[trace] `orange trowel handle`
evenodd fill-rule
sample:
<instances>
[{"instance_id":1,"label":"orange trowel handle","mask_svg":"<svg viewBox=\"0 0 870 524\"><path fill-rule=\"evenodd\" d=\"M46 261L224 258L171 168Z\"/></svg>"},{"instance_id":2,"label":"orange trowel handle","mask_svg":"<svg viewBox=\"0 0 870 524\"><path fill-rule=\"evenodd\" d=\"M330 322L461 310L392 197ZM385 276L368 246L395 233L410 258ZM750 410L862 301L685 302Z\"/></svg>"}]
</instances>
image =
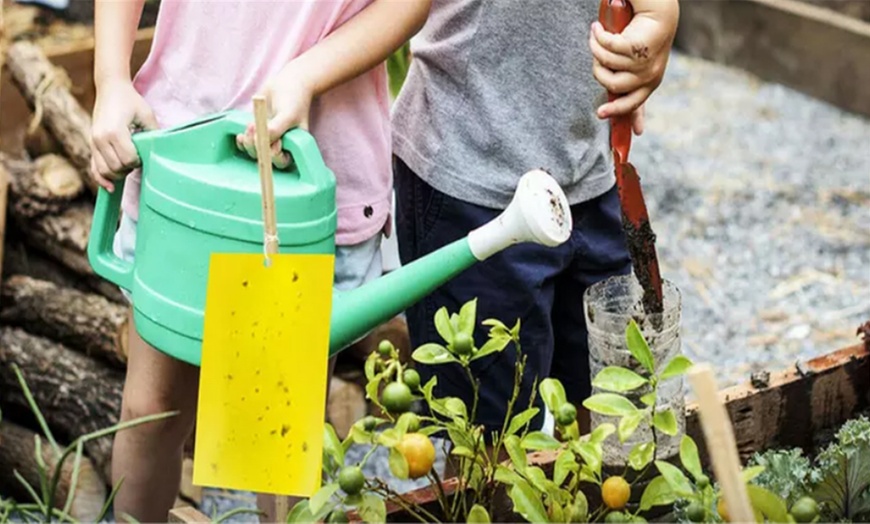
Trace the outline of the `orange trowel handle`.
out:
<instances>
[{"instance_id":1,"label":"orange trowel handle","mask_svg":"<svg viewBox=\"0 0 870 524\"><path fill-rule=\"evenodd\" d=\"M617 34L622 32L630 22L633 16L633 9L628 0L601 0L599 10L599 21L608 32ZM611 146L616 156L615 160L617 164L627 163L631 142L631 114L611 118ZM609 102L621 96L609 92Z\"/></svg>"}]
</instances>

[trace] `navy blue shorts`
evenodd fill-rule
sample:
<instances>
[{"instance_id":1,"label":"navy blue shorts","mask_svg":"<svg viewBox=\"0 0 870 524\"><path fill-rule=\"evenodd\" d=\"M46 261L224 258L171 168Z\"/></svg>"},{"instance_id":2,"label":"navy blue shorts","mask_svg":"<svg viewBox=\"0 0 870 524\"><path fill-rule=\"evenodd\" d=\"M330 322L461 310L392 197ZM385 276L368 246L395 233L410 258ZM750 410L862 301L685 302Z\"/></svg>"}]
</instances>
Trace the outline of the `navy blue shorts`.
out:
<instances>
[{"instance_id":1,"label":"navy blue shorts","mask_svg":"<svg viewBox=\"0 0 870 524\"><path fill-rule=\"evenodd\" d=\"M462 304L476 297L478 301L475 340L479 348L485 341L490 327L479 325L486 318L497 318L509 326L521 319L521 346L527 360L521 393L513 414L528 408L533 380L554 377L563 382L569 400L579 407L591 390L586 331L583 310L583 294L587 287L610 276L628 273L632 268L622 228L618 195L615 187L596 199L572 207L573 230L568 242L554 248L531 244L515 245L468 269L406 311L413 348L428 342L442 342L433 323L434 313L444 305L451 312L458 312ZM400 259L405 264L465 236L472 230L495 218L502 211L466 203L435 190L415 175L400 158L393 157L397 208L396 222ZM501 429L514 384L515 352L511 345L501 353L477 362L471 368L480 381L478 420L489 432ZM436 396L459 396L471 407L472 390L466 373L457 365L444 364L430 367L415 362L424 383L437 371ZM542 427L545 407L536 391L535 405L542 408L531 427Z\"/></svg>"}]
</instances>

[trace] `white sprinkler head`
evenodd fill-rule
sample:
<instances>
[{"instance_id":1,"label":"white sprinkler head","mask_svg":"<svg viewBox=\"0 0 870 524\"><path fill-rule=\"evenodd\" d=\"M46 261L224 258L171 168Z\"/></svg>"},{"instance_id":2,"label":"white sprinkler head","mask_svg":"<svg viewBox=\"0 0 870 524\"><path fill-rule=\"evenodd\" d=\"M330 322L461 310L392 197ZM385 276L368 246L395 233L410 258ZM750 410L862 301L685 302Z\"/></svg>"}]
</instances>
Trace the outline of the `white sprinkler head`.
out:
<instances>
[{"instance_id":1,"label":"white sprinkler head","mask_svg":"<svg viewBox=\"0 0 870 524\"><path fill-rule=\"evenodd\" d=\"M553 248L563 243L569 238L572 228L572 217L569 203L562 189L552 176L539 168L526 173L520 178L517 189L509 206L494 220L471 232L468 237L471 249L477 260L483 260L515 243L532 242Z\"/></svg>"}]
</instances>

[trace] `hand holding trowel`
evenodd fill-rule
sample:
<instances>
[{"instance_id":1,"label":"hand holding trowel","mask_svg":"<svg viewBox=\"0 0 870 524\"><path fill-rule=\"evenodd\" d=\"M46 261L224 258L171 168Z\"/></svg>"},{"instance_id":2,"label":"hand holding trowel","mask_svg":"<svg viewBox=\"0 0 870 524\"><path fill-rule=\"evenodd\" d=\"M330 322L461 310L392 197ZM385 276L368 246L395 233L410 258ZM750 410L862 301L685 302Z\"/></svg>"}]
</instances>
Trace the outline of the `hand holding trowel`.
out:
<instances>
[{"instance_id":1,"label":"hand holding trowel","mask_svg":"<svg viewBox=\"0 0 870 524\"><path fill-rule=\"evenodd\" d=\"M663 312L662 284L655 247L655 235L651 227L638 175L635 169L628 161L631 139L631 114L611 117L611 147L614 157L616 179L622 210L623 225L635 274L643 289L643 306L646 314L654 314ZM628 0L601 0L599 11L599 20L607 31L613 33L621 33L633 18L633 10ZM609 101L615 100L619 96L609 92Z\"/></svg>"}]
</instances>

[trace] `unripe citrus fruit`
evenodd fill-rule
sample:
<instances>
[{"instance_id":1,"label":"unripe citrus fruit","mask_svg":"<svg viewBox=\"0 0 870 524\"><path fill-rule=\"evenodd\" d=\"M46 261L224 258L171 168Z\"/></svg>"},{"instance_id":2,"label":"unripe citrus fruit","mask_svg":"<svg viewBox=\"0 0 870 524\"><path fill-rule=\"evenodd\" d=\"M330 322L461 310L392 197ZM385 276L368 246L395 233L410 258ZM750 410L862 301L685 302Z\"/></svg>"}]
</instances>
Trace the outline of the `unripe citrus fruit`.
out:
<instances>
[{"instance_id":1,"label":"unripe citrus fruit","mask_svg":"<svg viewBox=\"0 0 870 524\"><path fill-rule=\"evenodd\" d=\"M561 426L570 426L576 419L577 415L577 411L574 405L569 402L567 402L559 406L555 415L556 422Z\"/></svg>"},{"instance_id":2,"label":"unripe citrus fruit","mask_svg":"<svg viewBox=\"0 0 870 524\"><path fill-rule=\"evenodd\" d=\"M409 477L415 479L424 476L430 472L435 460L435 448L428 436L418 433L406 433L396 448L400 452L407 462L409 469Z\"/></svg>"},{"instance_id":3,"label":"unripe citrus fruit","mask_svg":"<svg viewBox=\"0 0 870 524\"><path fill-rule=\"evenodd\" d=\"M620 510L624 508L630 497L630 487L627 481L622 476L611 476L602 485L602 498L606 506L611 509Z\"/></svg>"},{"instance_id":4,"label":"unripe citrus fruit","mask_svg":"<svg viewBox=\"0 0 870 524\"><path fill-rule=\"evenodd\" d=\"M388 340L382 340L379 344L378 349L379 355L386 357L390 356L393 347L391 342Z\"/></svg>"},{"instance_id":5,"label":"unripe citrus fruit","mask_svg":"<svg viewBox=\"0 0 870 524\"><path fill-rule=\"evenodd\" d=\"M346 466L340 471L338 480L340 489L349 495L355 495L359 493L364 485L365 479L360 467L356 466Z\"/></svg>"},{"instance_id":6,"label":"unripe citrus fruit","mask_svg":"<svg viewBox=\"0 0 870 524\"><path fill-rule=\"evenodd\" d=\"M813 521L818 514L818 504L812 497L804 496L797 500L792 507L790 513L798 523L808 523Z\"/></svg>"},{"instance_id":7,"label":"unripe citrus fruit","mask_svg":"<svg viewBox=\"0 0 870 524\"><path fill-rule=\"evenodd\" d=\"M403 381L412 391L416 390L420 387L421 379L419 374L416 370L412 369L406 369L403 373Z\"/></svg>"},{"instance_id":8,"label":"unripe citrus fruit","mask_svg":"<svg viewBox=\"0 0 870 524\"><path fill-rule=\"evenodd\" d=\"M463 332L460 332L455 334L452 345L456 354L461 355L469 355L472 351L474 342L471 336Z\"/></svg>"},{"instance_id":9,"label":"unripe citrus fruit","mask_svg":"<svg viewBox=\"0 0 870 524\"><path fill-rule=\"evenodd\" d=\"M409 410L413 400L412 394L410 389L406 384L397 382L390 382L384 389L381 395L381 403L389 412L394 414L405 412Z\"/></svg>"}]
</instances>

